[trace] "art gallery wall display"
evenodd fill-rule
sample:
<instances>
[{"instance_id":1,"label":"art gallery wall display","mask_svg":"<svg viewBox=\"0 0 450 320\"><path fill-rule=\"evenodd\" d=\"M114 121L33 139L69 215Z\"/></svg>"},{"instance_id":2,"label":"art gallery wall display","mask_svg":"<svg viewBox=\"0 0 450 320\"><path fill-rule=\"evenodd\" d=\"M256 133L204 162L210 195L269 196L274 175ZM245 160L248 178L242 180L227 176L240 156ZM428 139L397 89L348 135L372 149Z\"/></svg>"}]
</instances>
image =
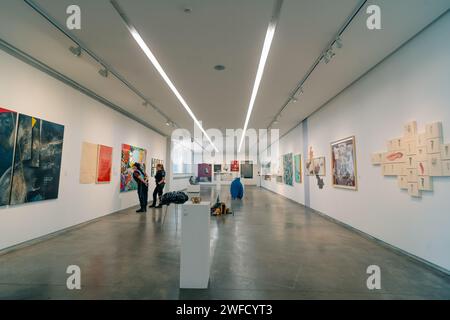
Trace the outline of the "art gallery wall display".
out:
<instances>
[{"instance_id":1,"label":"art gallery wall display","mask_svg":"<svg viewBox=\"0 0 450 320\"><path fill-rule=\"evenodd\" d=\"M288 154L283 155L283 180L286 185L293 186L293 157L292 153L288 153Z\"/></svg>"},{"instance_id":2,"label":"art gallery wall display","mask_svg":"<svg viewBox=\"0 0 450 320\"><path fill-rule=\"evenodd\" d=\"M232 162L231 160L230 171L233 172L239 172L239 161L237 160L233 160Z\"/></svg>"},{"instance_id":3,"label":"art gallery wall display","mask_svg":"<svg viewBox=\"0 0 450 320\"><path fill-rule=\"evenodd\" d=\"M426 124L424 132L418 132L417 121L412 121L404 126L403 136L395 139L389 140L387 146L389 151L372 154L372 164L381 166L383 176L396 176L398 181L399 188L407 190L409 195L413 197L421 197L422 192L427 191L433 191L433 177L437 177L450 176L450 155L449 144L444 144L443 139L442 122L437 122Z\"/></svg>"},{"instance_id":4,"label":"art gallery wall display","mask_svg":"<svg viewBox=\"0 0 450 320\"><path fill-rule=\"evenodd\" d=\"M356 158L356 154L355 137L353 136L348 138L344 139L331 143L332 181L332 185L335 187L357 190L357 179Z\"/></svg>"},{"instance_id":5,"label":"art gallery wall display","mask_svg":"<svg viewBox=\"0 0 450 320\"><path fill-rule=\"evenodd\" d=\"M146 160L147 152L145 149L126 144L122 144L121 157L121 173L120 192L126 192L134 190L137 190L137 184L133 178L133 170L132 168L135 163L140 163L146 169Z\"/></svg>"},{"instance_id":6,"label":"art gallery wall display","mask_svg":"<svg viewBox=\"0 0 450 320\"><path fill-rule=\"evenodd\" d=\"M295 182L298 183L302 183L302 158L301 154L298 154L294 155L294 170Z\"/></svg>"},{"instance_id":7,"label":"art gallery wall display","mask_svg":"<svg viewBox=\"0 0 450 320\"><path fill-rule=\"evenodd\" d=\"M223 171L222 170L222 165L220 164L214 164L214 171L215 173Z\"/></svg>"},{"instance_id":8,"label":"art gallery wall display","mask_svg":"<svg viewBox=\"0 0 450 320\"><path fill-rule=\"evenodd\" d=\"M315 176L317 180L317 184L319 188L319 189L323 189L324 185L324 179L319 176L325 176L326 172L325 167L325 158L323 157L315 158L314 156L314 152L312 147L310 147L309 150L308 154L308 158L305 162L305 169L306 175L311 176Z\"/></svg>"},{"instance_id":9,"label":"art gallery wall display","mask_svg":"<svg viewBox=\"0 0 450 320\"><path fill-rule=\"evenodd\" d=\"M248 179L253 179L253 165L252 161L245 161L241 163L240 168L241 174L241 178Z\"/></svg>"},{"instance_id":10,"label":"art gallery wall display","mask_svg":"<svg viewBox=\"0 0 450 320\"><path fill-rule=\"evenodd\" d=\"M96 178L98 159L98 144L95 144L87 142L83 142L82 145L80 167L80 175L79 180L81 184L92 184L96 182Z\"/></svg>"},{"instance_id":11,"label":"art gallery wall display","mask_svg":"<svg viewBox=\"0 0 450 320\"><path fill-rule=\"evenodd\" d=\"M0 206L8 205L10 200L11 183L13 163L14 149L16 139L15 139L17 119L17 113L13 111L2 108L0 108Z\"/></svg>"},{"instance_id":12,"label":"art gallery wall display","mask_svg":"<svg viewBox=\"0 0 450 320\"><path fill-rule=\"evenodd\" d=\"M103 184L110 183L111 181L112 162L113 148L108 146L102 145L98 145L97 167L96 182L98 184Z\"/></svg>"},{"instance_id":13,"label":"art gallery wall display","mask_svg":"<svg viewBox=\"0 0 450 320\"><path fill-rule=\"evenodd\" d=\"M271 175L271 163L270 161L266 161L262 163L261 166L262 175Z\"/></svg>"},{"instance_id":14,"label":"art gallery wall display","mask_svg":"<svg viewBox=\"0 0 450 320\"><path fill-rule=\"evenodd\" d=\"M164 166L164 161L156 158L152 158L151 161L151 176L154 177L156 173L156 168L157 164L163 164Z\"/></svg>"},{"instance_id":15,"label":"art gallery wall display","mask_svg":"<svg viewBox=\"0 0 450 320\"><path fill-rule=\"evenodd\" d=\"M201 163L199 164L198 165L198 172L199 182L211 182L212 180L212 165L210 164L205 163Z\"/></svg>"},{"instance_id":16,"label":"art gallery wall display","mask_svg":"<svg viewBox=\"0 0 450 320\"><path fill-rule=\"evenodd\" d=\"M58 197L64 134L64 126L27 115L20 114L18 118L12 181L11 186L11 191L10 204L13 205L59 198Z\"/></svg>"}]
</instances>

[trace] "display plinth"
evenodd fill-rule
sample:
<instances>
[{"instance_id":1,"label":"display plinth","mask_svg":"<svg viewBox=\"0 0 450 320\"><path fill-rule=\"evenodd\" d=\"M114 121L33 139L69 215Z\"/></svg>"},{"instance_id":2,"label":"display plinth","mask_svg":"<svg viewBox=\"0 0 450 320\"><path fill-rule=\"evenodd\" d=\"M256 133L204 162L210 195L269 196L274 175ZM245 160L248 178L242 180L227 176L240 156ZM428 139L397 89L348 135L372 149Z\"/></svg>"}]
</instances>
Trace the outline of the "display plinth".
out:
<instances>
[{"instance_id":1,"label":"display plinth","mask_svg":"<svg viewBox=\"0 0 450 320\"><path fill-rule=\"evenodd\" d=\"M182 205L181 234L180 267L180 288L189 288L204 289L208 287L210 268L210 206L209 202L202 202L198 204L187 203Z\"/></svg>"}]
</instances>

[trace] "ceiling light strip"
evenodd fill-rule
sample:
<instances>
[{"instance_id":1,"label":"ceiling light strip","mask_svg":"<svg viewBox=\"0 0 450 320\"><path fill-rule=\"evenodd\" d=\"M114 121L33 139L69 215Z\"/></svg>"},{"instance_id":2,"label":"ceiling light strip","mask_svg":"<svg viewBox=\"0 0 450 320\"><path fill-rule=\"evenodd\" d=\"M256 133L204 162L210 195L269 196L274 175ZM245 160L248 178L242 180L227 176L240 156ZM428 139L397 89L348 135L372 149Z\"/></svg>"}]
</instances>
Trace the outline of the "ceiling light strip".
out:
<instances>
[{"instance_id":1,"label":"ceiling light strip","mask_svg":"<svg viewBox=\"0 0 450 320\"><path fill-rule=\"evenodd\" d=\"M265 67L272 42L276 28L278 22L282 4L284 0L275 0L275 6L273 12L273 14L268 26L258 67L252 92L242 133L242 134L238 150L240 152L244 141L250 118L262 78Z\"/></svg>"},{"instance_id":2,"label":"ceiling light strip","mask_svg":"<svg viewBox=\"0 0 450 320\"><path fill-rule=\"evenodd\" d=\"M160 64L157 59L143 39L137 30L115 0L111 0L110 2L122 19L132 36L150 61L182 105L199 128L205 136L216 152L218 152L217 148L196 117L187 103L177 89L164 70Z\"/></svg>"},{"instance_id":3,"label":"ceiling light strip","mask_svg":"<svg viewBox=\"0 0 450 320\"><path fill-rule=\"evenodd\" d=\"M146 103L150 105L153 109L163 117L170 120L165 114L137 89L127 80L113 68L83 44L80 40L70 33L68 32L66 28L62 26L51 16L46 12L37 4L32 0L24 0L24 2L45 19L58 30L62 33L73 42L77 45L77 48L71 49L72 53L76 49L80 56L82 50L89 55L89 56L106 69L113 75L121 82L138 96ZM173 120L172 122L176 124Z\"/></svg>"}]
</instances>

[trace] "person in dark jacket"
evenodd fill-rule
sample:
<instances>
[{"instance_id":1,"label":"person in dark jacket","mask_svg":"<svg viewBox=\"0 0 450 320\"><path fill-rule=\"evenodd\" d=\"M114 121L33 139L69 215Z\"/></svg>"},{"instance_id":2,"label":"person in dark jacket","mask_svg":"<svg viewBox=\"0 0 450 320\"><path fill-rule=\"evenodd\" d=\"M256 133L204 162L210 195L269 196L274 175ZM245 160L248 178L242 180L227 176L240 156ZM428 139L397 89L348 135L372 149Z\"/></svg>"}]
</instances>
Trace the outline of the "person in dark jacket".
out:
<instances>
[{"instance_id":1,"label":"person in dark jacket","mask_svg":"<svg viewBox=\"0 0 450 320\"><path fill-rule=\"evenodd\" d=\"M153 194L153 203L149 207L161 208L162 207L161 198L163 194L163 190L165 185L165 177L166 175L163 164L157 164L156 167L157 173L156 171L155 177L155 181L156 185ZM159 199L159 204L160 205L156 206L157 200L157 196Z\"/></svg>"},{"instance_id":2,"label":"person in dark jacket","mask_svg":"<svg viewBox=\"0 0 450 320\"><path fill-rule=\"evenodd\" d=\"M139 163L135 163L133 166L133 177L137 184L138 188L137 190L141 209L135 211L139 213L148 211L147 210L148 196L148 177L146 173L145 172L145 168Z\"/></svg>"},{"instance_id":3,"label":"person in dark jacket","mask_svg":"<svg viewBox=\"0 0 450 320\"><path fill-rule=\"evenodd\" d=\"M236 177L231 184L230 189L231 196L232 200L239 199L243 199L244 189L239 177Z\"/></svg>"}]
</instances>

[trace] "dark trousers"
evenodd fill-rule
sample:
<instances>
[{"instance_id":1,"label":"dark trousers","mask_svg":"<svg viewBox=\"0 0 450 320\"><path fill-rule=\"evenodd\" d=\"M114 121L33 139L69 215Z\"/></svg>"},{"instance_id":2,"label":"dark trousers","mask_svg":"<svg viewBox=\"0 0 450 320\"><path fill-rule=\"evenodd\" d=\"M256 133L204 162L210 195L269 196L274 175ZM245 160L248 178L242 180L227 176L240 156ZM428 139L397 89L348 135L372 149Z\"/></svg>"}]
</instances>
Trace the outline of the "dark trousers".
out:
<instances>
[{"instance_id":1,"label":"dark trousers","mask_svg":"<svg viewBox=\"0 0 450 320\"><path fill-rule=\"evenodd\" d=\"M157 201L157 196L159 197L160 201L163 193L164 185L166 184L162 183L164 184L157 184L154 190L153 195L153 205L156 205Z\"/></svg>"},{"instance_id":2,"label":"dark trousers","mask_svg":"<svg viewBox=\"0 0 450 320\"><path fill-rule=\"evenodd\" d=\"M142 183L139 183L138 186L138 195L141 208L141 209L145 210L147 206L148 200L148 186Z\"/></svg>"}]
</instances>

